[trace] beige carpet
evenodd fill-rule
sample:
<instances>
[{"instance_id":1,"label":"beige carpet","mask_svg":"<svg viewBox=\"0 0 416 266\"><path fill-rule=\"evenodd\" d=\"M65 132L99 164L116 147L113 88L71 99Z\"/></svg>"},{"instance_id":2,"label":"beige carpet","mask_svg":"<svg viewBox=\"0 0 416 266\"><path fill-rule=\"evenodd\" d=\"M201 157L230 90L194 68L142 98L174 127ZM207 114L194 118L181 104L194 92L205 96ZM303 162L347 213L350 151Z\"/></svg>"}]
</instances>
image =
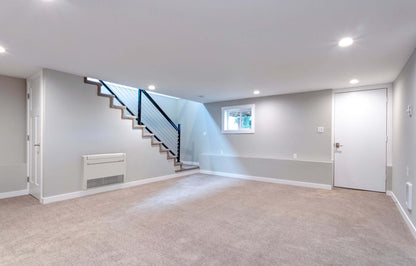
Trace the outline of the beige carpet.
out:
<instances>
[{"instance_id":1,"label":"beige carpet","mask_svg":"<svg viewBox=\"0 0 416 266\"><path fill-rule=\"evenodd\" d=\"M0 200L0 265L211 265L416 265L416 244L390 197L377 193L338 189L328 191L203 175L185 177L42 206L29 196Z\"/></svg>"}]
</instances>

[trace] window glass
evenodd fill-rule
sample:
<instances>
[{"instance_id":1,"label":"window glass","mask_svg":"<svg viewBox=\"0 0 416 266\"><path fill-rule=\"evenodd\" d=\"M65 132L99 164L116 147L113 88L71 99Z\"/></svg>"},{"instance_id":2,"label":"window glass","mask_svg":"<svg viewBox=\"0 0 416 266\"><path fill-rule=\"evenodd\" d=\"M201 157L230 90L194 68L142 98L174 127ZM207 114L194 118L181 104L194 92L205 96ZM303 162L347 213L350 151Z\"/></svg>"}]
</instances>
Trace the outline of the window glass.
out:
<instances>
[{"instance_id":1,"label":"window glass","mask_svg":"<svg viewBox=\"0 0 416 266\"><path fill-rule=\"evenodd\" d=\"M254 105L244 105L246 106L223 107L222 112L223 119L222 128L223 133L254 133Z\"/></svg>"},{"instance_id":2,"label":"window glass","mask_svg":"<svg viewBox=\"0 0 416 266\"><path fill-rule=\"evenodd\" d=\"M241 128L246 129L251 129L251 118L252 118L251 114L251 110L245 110L241 112Z\"/></svg>"},{"instance_id":3,"label":"window glass","mask_svg":"<svg viewBox=\"0 0 416 266\"><path fill-rule=\"evenodd\" d=\"M230 130L237 130L239 129L240 117L240 112L237 110L230 110L227 112L228 118L228 122L227 129Z\"/></svg>"}]
</instances>

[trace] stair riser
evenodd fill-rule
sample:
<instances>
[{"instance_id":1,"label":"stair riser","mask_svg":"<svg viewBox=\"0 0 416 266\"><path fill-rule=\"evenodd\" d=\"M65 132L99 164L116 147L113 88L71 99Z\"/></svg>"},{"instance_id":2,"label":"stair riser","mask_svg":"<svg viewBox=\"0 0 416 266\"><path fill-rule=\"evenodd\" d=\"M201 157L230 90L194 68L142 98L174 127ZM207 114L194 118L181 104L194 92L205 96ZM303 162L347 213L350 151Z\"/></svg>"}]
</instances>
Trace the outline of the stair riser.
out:
<instances>
[{"instance_id":1,"label":"stair riser","mask_svg":"<svg viewBox=\"0 0 416 266\"><path fill-rule=\"evenodd\" d=\"M144 129L147 127L143 125L136 125L135 122L137 119L137 117L131 116L126 116L125 113L126 107L124 106L114 105L114 95L110 95L101 93L101 90L102 84L100 83L89 81L85 76L84 79L84 83L97 86L97 95L101 97L104 97L109 99L109 104L110 108L117 109L121 110L121 118L127 120L132 120L132 129L142 129L142 137L145 138L150 137L151 139L151 145L155 146L159 145L159 150L162 154L162 152L166 152L167 156L167 160L171 160L174 159L174 166L177 167L179 166L180 169L175 169L175 172L179 172L187 170L182 168L182 162L178 163L175 157L170 156L170 150L164 150L162 149L163 143L154 141L154 134L146 134Z\"/></svg>"}]
</instances>

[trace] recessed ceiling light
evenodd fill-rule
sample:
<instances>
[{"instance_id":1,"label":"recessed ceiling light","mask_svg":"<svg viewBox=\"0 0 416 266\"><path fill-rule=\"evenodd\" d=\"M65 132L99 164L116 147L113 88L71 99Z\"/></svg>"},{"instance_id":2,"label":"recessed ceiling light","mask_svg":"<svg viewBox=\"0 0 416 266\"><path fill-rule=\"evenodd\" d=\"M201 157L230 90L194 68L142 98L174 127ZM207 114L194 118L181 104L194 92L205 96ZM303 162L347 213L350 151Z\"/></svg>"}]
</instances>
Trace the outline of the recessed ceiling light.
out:
<instances>
[{"instance_id":1,"label":"recessed ceiling light","mask_svg":"<svg viewBox=\"0 0 416 266\"><path fill-rule=\"evenodd\" d=\"M255 90L254 92L253 90L253 94L257 95L261 93L260 92L259 90Z\"/></svg>"},{"instance_id":2,"label":"recessed ceiling light","mask_svg":"<svg viewBox=\"0 0 416 266\"><path fill-rule=\"evenodd\" d=\"M351 79L349 83L351 84L355 84L359 83L359 80L357 79L352 79L352 81Z\"/></svg>"},{"instance_id":3,"label":"recessed ceiling light","mask_svg":"<svg viewBox=\"0 0 416 266\"><path fill-rule=\"evenodd\" d=\"M150 90L155 90L156 89L155 85L149 85L148 88Z\"/></svg>"},{"instance_id":4,"label":"recessed ceiling light","mask_svg":"<svg viewBox=\"0 0 416 266\"><path fill-rule=\"evenodd\" d=\"M0 53L5 53L6 51L6 49L4 47L0 46Z\"/></svg>"},{"instance_id":5,"label":"recessed ceiling light","mask_svg":"<svg viewBox=\"0 0 416 266\"><path fill-rule=\"evenodd\" d=\"M344 37L346 38L342 38L339 42L338 45L341 47L347 47L353 44L354 40L353 39L349 37Z\"/></svg>"}]
</instances>

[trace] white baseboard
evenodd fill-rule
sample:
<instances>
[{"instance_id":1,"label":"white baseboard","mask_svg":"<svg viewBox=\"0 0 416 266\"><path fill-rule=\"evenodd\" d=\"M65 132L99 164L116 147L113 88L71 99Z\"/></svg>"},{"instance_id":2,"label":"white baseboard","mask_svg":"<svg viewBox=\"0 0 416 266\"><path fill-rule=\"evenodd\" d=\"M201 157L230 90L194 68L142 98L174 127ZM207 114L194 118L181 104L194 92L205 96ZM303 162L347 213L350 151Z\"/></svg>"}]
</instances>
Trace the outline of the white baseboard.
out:
<instances>
[{"instance_id":1,"label":"white baseboard","mask_svg":"<svg viewBox=\"0 0 416 266\"><path fill-rule=\"evenodd\" d=\"M0 193L0 199L2 199L14 197L25 195L28 195L29 193L28 189L24 189L24 190L13 191L9 192L4 192Z\"/></svg>"},{"instance_id":2,"label":"white baseboard","mask_svg":"<svg viewBox=\"0 0 416 266\"><path fill-rule=\"evenodd\" d=\"M332 186L331 185L315 183L296 181L280 179L273 178L267 177L261 177L245 175L231 173L221 172L211 171L205 170L201 170L200 173L205 174L221 176L250 180L264 182L289 185L305 187L322 189L331 190Z\"/></svg>"},{"instance_id":3,"label":"white baseboard","mask_svg":"<svg viewBox=\"0 0 416 266\"><path fill-rule=\"evenodd\" d=\"M184 164L190 165L199 166L199 162L187 161L182 161L183 165Z\"/></svg>"},{"instance_id":4,"label":"white baseboard","mask_svg":"<svg viewBox=\"0 0 416 266\"><path fill-rule=\"evenodd\" d=\"M148 178L129 182L100 187L64 194L57 195L48 197L43 197L40 203L46 204L65 200L77 198L81 197L95 194L105 192L126 188L131 187L142 185L150 183L162 181L179 177L195 174L199 173L199 170L192 170L170 175Z\"/></svg>"},{"instance_id":5,"label":"white baseboard","mask_svg":"<svg viewBox=\"0 0 416 266\"><path fill-rule=\"evenodd\" d=\"M414 238L416 239L416 228L415 226L406 212L403 208L395 195L392 191L387 191L386 194L390 196L391 196L397 207L398 208L401 215L405 221Z\"/></svg>"}]
</instances>

